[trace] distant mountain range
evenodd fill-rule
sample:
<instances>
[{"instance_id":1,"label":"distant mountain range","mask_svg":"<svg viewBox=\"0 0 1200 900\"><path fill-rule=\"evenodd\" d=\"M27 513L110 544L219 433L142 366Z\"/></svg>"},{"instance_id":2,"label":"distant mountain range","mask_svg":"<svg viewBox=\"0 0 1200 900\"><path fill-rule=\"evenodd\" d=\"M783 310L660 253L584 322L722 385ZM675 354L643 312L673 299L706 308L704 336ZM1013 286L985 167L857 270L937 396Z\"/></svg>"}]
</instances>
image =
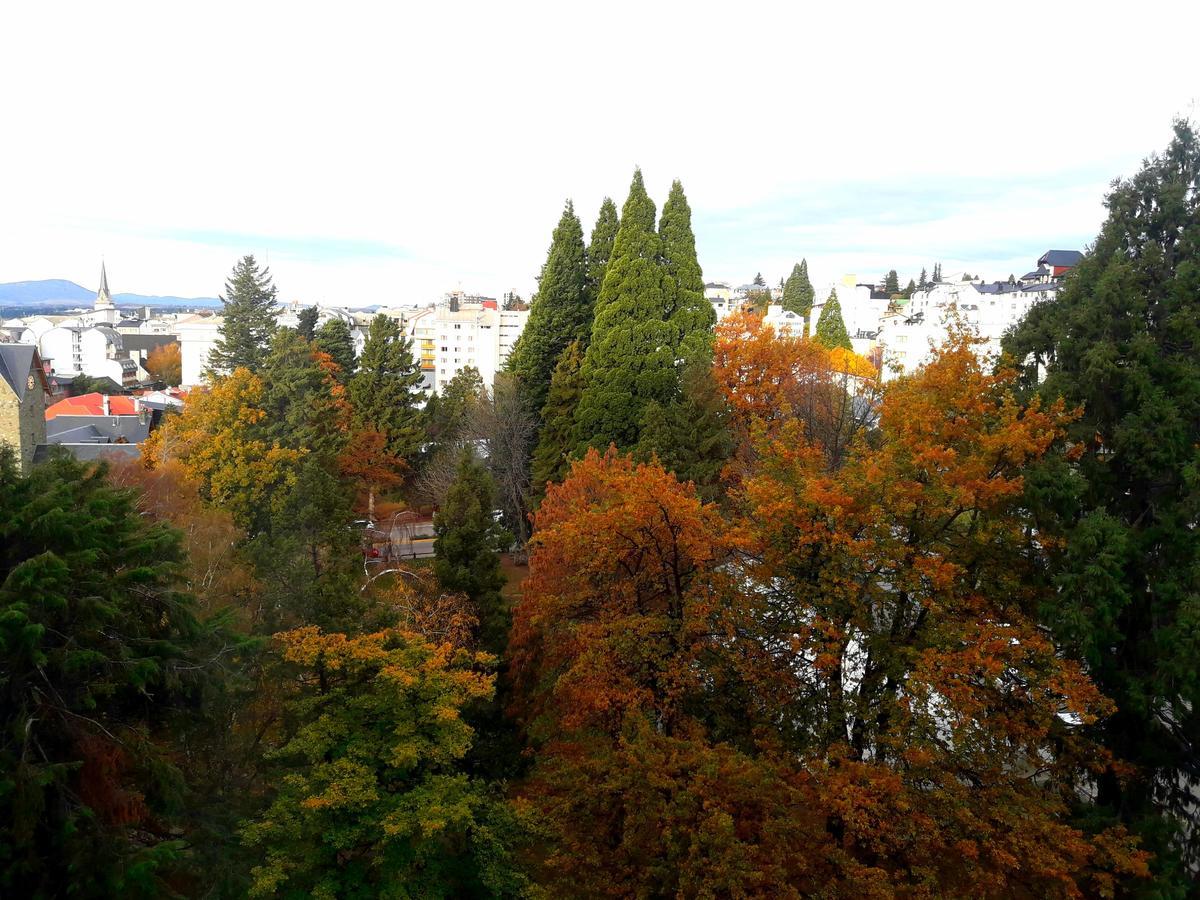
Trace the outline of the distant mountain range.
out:
<instances>
[{"instance_id":1,"label":"distant mountain range","mask_svg":"<svg viewBox=\"0 0 1200 900\"><path fill-rule=\"evenodd\" d=\"M34 310L67 306L91 306L97 293L65 279L46 279L46 280L0 283L0 307L28 309ZM184 298L173 296L159 296L128 293L113 294L113 301L117 306L186 307L220 307L222 302L212 297Z\"/></svg>"}]
</instances>

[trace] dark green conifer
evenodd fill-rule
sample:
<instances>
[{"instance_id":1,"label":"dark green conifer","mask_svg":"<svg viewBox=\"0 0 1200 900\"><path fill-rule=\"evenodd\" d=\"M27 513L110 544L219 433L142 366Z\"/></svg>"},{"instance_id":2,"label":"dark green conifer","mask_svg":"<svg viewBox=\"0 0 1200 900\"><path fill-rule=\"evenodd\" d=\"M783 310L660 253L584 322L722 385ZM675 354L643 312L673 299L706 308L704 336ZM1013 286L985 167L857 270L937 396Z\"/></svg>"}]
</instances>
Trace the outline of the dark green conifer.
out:
<instances>
[{"instance_id":1,"label":"dark green conifer","mask_svg":"<svg viewBox=\"0 0 1200 900\"><path fill-rule=\"evenodd\" d=\"M571 201L567 202L554 232L546 261L540 274L538 290L532 301L528 320L507 361L507 369L517 376L533 409L540 410L544 404L555 362L566 345L590 332L592 308L587 289L588 265L583 240L583 231Z\"/></svg>"},{"instance_id":2,"label":"dark green conifer","mask_svg":"<svg viewBox=\"0 0 1200 900\"><path fill-rule=\"evenodd\" d=\"M897 272L894 269L889 271L885 279L884 287L884 291L890 295L896 294L900 291Z\"/></svg>"},{"instance_id":3,"label":"dark green conifer","mask_svg":"<svg viewBox=\"0 0 1200 900\"><path fill-rule=\"evenodd\" d=\"M711 359L712 330L716 320L712 304L705 298L703 275L697 258L694 235L691 224L691 211L680 181L675 179L662 211L659 228L663 265L670 280L668 302L665 315L676 350L677 365L687 365L693 361L706 366Z\"/></svg>"},{"instance_id":4,"label":"dark green conifer","mask_svg":"<svg viewBox=\"0 0 1200 900\"><path fill-rule=\"evenodd\" d=\"M1027 387L1050 401L1063 396L1069 407L1083 407L1058 455L1026 478L1027 496L1039 519L1038 531L1066 535L1066 546L1045 543L1056 593L1053 607L1043 611L1058 639L1085 662L1089 674L1116 704L1116 713L1093 726L1117 759L1133 765L1126 774L1109 770L1098 780L1095 813L1119 819L1136 830L1155 854L1160 883L1145 896L1183 896L1170 881L1200 864L1200 834L1195 827L1195 804L1200 782L1200 527L1200 233L1200 139L1188 123L1176 122L1174 138L1163 156L1152 156L1133 179L1115 183L1107 200L1109 215L1092 249L1073 271L1055 299L1036 305L1003 346L1015 360L1027 362Z\"/></svg>"},{"instance_id":5,"label":"dark green conifer","mask_svg":"<svg viewBox=\"0 0 1200 900\"><path fill-rule=\"evenodd\" d=\"M386 435L389 451L406 460L413 461L424 439L420 406L424 400L423 375L419 364L413 357L411 340L401 332L399 324L381 313L371 321L357 371L347 385L347 397L351 405L354 425L377 430Z\"/></svg>"},{"instance_id":6,"label":"dark green conifer","mask_svg":"<svg viewBox=\"0 0 1200 900\"><path fill-rule=\"evenodd\" d=\"M298 321L297 330L301 336L310 341L314 339L316 331L318 319L318 309L314 306L307 306L298 314Z\"/></svg>"},{"instance_id":7,"label":"dark green conifer","mask_svg":"<svg viewBox=\"0 0 1200 900\"><path fill-rule=\"evenodd\" d=\"M353 374L357 363L354 342L350 327L343 319L331 318L315 332L315 343L318 350L328 354L340 368L340 379L344 384Z\"/></svg>"},{"instance_id":8,"label":"dark green conifer","mask_svg":"<svg viewBox=\"0 0 1200 900\"><path fill-rule=\"evenodd\" d=\"M238 367L244 367L253 372L259 371L267 355L270 338L276 327L276 291L268 269L260 268L251 254L238 261L225 285L220 336L209 353L206 371L212 375L228 374Z\"/></svg>"},{"instance_id":9,"label":"dark green conifer","mask_svg":"<svg viewBox=\"0 0 1200 900\"><path fill-rule=\"evenodd\" d=\"M505 645L510 615L501 592L506 582L501 566L499 553L511 545L512 538L497 522L493 513L497 505L495 486L486 468L476 460L470 450L464 450L460 458L455 480L435 518L434 570L443 591L464 593L475 605L479 615L481 643L491 652L501 653Z\"/></svg>"},{"instance_id":10,"label":"dark green conifer","mask_svg":"<svg viewBox=\"0 0 1200 900\"><path fill-rule=\"evenodd\" d=\"M806 259L802 259L800 263L794 267L784 286L782 304L784 309L799 314L807 320L813 306L815 295L814 289L809 278Z\"/></svg>"},{"instance_id":11,"label":"dark green conifer","mask_svg":"<svg viewBox=\"0 0 1200 900\"><path fill-rule=\"evenodd\" d=\"M598 217L592 231L587 253L588 272L587 279L587 287L590 300L593 307L598 296L608 264L610 260L619 224L617 208L611 198L605 197L601 205ZM590 331L582 337L585 349L590 336Z\"/></svg>"},{"instance_id":12,"label":"dark green conifer","mask_svg":"<svg viewBox=\"0 0 1200 900\"><path fill-rule=\"evenodd\" d=\"M597 303L591 339L583 364L584 391L576 412L577 437L580 444L606 448L611 442L624 449L635 445L645 404L651 400L668 401L676 387L675 350L670 328L663 318L671 291L671 280L661 264L661 243L655 227L655 205L646 192L640 169L636 171L623 209L614 248Z\"/></svg>"},{"instance_id":13,"label":"dark green conifer","mask_svg":"<svg viewBox=\"0 0 1200 900\"><path fill-rule=\"evenodd\" d=\"M541 412L542 426L533 456L532 479L534 496L539 498L544 495L547 484L561 481L569 471L571 455L576 447L574 417L583 389L581 370L584 354L582 341L573 341L560 355L552 377L546 402Z\"/></svg>"},{"instance_id":14,"label":"dark green conifer","mask_svg":"<svg viewBox=\"0 0 1200 900\"><path fill-rule=\"evenodd\" d=\"M839 347L849 350L852 346L848 332L845 325L837 295L836 288L830 294L819 315L815 333L815 340L829 350Z\"/></svg>"}]
</instances>

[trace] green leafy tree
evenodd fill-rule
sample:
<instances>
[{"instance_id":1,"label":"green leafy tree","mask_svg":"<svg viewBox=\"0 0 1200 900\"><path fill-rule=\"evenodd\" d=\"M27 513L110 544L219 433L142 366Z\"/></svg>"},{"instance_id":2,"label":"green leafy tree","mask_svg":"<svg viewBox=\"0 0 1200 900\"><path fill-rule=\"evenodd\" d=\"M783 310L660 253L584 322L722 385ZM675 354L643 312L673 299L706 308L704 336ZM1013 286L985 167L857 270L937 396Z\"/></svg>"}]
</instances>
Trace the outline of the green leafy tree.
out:
<instances>
[{"instance_id":1,"label":"green leafy tree","mask_svg":"<svg viewBox=\"0 0 1200 900\"><path fill-rule=\"evenodd\" d=\"M192 598L181 590L185 560L180 532L141 516L133 492L110 485L104 465L86 466L62 454L21 477L10 450L0 447L0 744L0 895L15 897L157 897L169 894L166 880L185 845L180 837L188 787L177 764L182 754L173 726L199 716L204 686L215 678L216 629L197 622Z\"/></svg>"},{"instance_id":2,"label":"green leafy tree","mask_svg":"<svg viewBox=\"0 0 1200 900\"><path fill-rule=\"evenodd\" d=\"M331 318L315 332L315 342L317 349L329 355L340 369L339 379L344 383L354 374L357 363L353 337L349 324L338 318Z\"/></svg>"},{"instance_id":3,"label":"green leafy tree","mask_svg":"<svg viewBox=\"0 0 1200 900\"><path fill-rule=\"evenodd\" d=\"M582 227L569 200L553 233L547 259L540 274L538 291L532 301L528 320L507 361L507 368L518 377L534 409L540 410L545 401L555 361L568 343L584 337L591 329L592 308L587 288L587 264Z\"/></svg>"},{"instance_id":4,"label":"green leafy tree","mask_svg":"<svg viewBox=\"0 0 1200 900\"><path fill-rule=\"evenodd\" d=\"M584 355L583 342L574 340L560 355L552 377L546 402L541 412L542 424L532 463L532 486L536 498L543 496L547 484L561 481L569 471L571 454L576 447L574 420L575 411L583 391L583 383L581 369Z\"/></svg>"},{"instance_id":5,"label":"green leafy tree","mask_svg":"<svg viewBox=\"0 0 1200 900\"><path fill-rule=\"evenodd\" d=\"M712 332L716 319L712 304L705 298L703 275L697 258L694 235L691 224L691 211L680 181L675 179L662 211L659 228L663 266L670 280L668 302L665 316L676 351L676 358L683 366L693 361L703 366L711 362Z\"/></svg>"},{"instance_id":6,"label":"green leafy tree","mask_svg":"<svg viewBox=\"0 0 1200 900\"><path fill-rule=\"evenodd\" d=\"M837 295L836 288L830 294L819 315L815 331L815 340L827 349L831 350L839 347L849 350L853 348L845 325Z\"/></svg>"},{"instance_id":7,"label":"green leafy tree","mask_svg":"<svg viewBox=\"0 0 1200 900\"><path fill-rule=\"evenodd\" d=\"M884 288L885 292L891 295L899 293L900 291L897 271L893 269L889 271L885 279Z\"/></svg>"},{"instance_id":8,"label":"green leafy tree","mask_svg":"<svg viewBox=\"0 0 1200 900\"><path fill-rule=\"evenodd\" d=\"M585 388L576 412L578 442L582 445L630 447L636 443L644 407L650 400L668 401L676 388L675 355L670 326L663 320L672 288L671 281L661 264L661 242L655 228L655 205L647 194L640 169L635 172L597 304L591 339L582 365Z\"/></svg>"},{"instance_id":9,"label":"green leafy tree","mask_svg":"<svg viewBox=\"0 0 1200 900\"><path fill-rule=\"evenodd\" d=\"M495 485L487 469L466 449L460 457L455 480L435 518L434 570L443 591L464 593L477 608L483 647L495 652L502 652L507 636L509 614L501 591L506 582L500 563L499 553L512 543L512 537L496 522L494 514L497 502Z\"/></svg>"},{"instance_id":10,"label":"green leafy tree","mask_svg":"<svg viewBox=\"0 0 1200 900\"><path fill-rule=\"evenodd\" d=\"M278 636L282 683L295 685L295 695L287 702L287 738L273 755L278 764L277 789L269 810L243 829L244 841L262 855L249 893L251 897L352 897L441 898L522 896L527 888L513 861L520 827L497 790L463 773L461 764L475 737L463 714L467 707L491 699L494 677L479 671L489 660L482 654L436 647L411 633L391 629L354 637L306 626Z\"/></svg>"},{"instance_id":11,"label":"green leafy tree","mask_svg":"<svg viewBox=\"0 0 1200 900\"><path fill-rule=\"evenodd\" d=\"M601 205L598 217L592 231L587 253L587 289L593 306L599 294L612 253L619 224L617 208L611 198L605 197ZM585 347L590 336L590 332L581 336Z\"/></svg>"},{"instance_id":12,"label":"green leafy tree","mask_svg":"<svg viewBox=\"0 0 1200 900\"><path fill-rule=\"evenodd\" d=\"M422 372L412 353L412 342L402 333L398 323L380 313L371 322L357 370L347 385L347 398L351 406L352 421L356 428L370 428L385 434L389 451L402 459L413 462L425 437L420 406L424 398Z\"/></svg>"},{"instance_id":13,"label":"green leafy tree","mask_svg":"<svg viewBox=\"0 0 1200 900\"><path fill-rule=\"evenodd\" d=\"M208 373L216 375L228 374L240 366L256 373L261 368L267 354L269 341L276 327L276 289L267 268L260 268L252 254L238 261L225 285L220 335L208 356Z\"/></svg>"},{"instance_id":14,"label":"green leafy tree","mask_svg":"<svg viewBox=\"0 0 1200 900\"><path fill-rule=\"evenodd\" d=\"M806 259L795 265L784 285L782 303L784 309L795 313L807 319L814 302L814 290L808 275Z\"/></svg>"},{"instance_id":15,"label":"green leafy tree","mask_svg":"<svg viewBox=\"0 0 1200 900\"><path fill-rule=\"evenodd\" d=\"M314 339L316 333L318 318L318 309L314 306L307 306L298 314L298 321L297 330L301 336L310 341Z\"/></svg>"},{"instance_id":16,"label":"green leafy tree","mask_svg":"<svg viewBox=\"0 0 1200 900\"><path fill-rule=\"evenodd\" d=\"M1200 836L1195 827L1195 798L1200 787L1200 626L1200 354L1200 142L1191 124L1176 122L1174 138L1163 155L1151 157L1131 180L1116 182L1107 200L1108 217L1095 243L1054 300L1035 306L1003 346L1017 361L1028 361L1027 388L1083 408L1059 455L1027 478L1027 494L1045 530L1067 535L1060 551L1049 545L1056 603L1044 612L1059 639L1085 661L1092 676L1117 705L1117 713L1094 727L1117 758L1134 765L1133 773L1108 772L1098 781L1097 812L1119 817L1139 831L1157 854L1163 896L1172 896L1165 883L1179 853L1194 875L1200 862Z\"/></svg>"}]
</instances>

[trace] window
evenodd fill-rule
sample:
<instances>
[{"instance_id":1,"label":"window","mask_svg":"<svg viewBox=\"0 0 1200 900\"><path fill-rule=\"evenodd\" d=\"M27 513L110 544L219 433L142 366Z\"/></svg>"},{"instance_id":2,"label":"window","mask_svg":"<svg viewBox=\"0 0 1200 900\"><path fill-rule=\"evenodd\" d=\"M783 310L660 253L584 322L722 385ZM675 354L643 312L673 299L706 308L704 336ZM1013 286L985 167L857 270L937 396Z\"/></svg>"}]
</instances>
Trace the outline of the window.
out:
<instances>
[{"instance_id":1,"label":"window","mask_svg":"<svg viewBox=\"0 0 1200 900\"><path fill-rule=\"evenodd\" d=\"M457 323L453 324L454 329L458 330L461 329L461 324Z\"/></svg>"}]
</instances>

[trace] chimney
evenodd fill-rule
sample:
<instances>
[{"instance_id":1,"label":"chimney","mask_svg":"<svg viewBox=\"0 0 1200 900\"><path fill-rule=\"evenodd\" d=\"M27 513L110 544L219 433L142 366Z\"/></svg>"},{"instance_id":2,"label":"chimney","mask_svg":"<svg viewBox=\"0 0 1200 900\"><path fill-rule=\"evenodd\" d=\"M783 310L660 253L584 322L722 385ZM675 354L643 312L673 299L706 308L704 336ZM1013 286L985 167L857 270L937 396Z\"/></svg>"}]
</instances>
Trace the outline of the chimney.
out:
<instances>
[{"instance_id":1,"label":"chimney","mask_svg":"<svg viewBox=\"0 0 1200 900\"><path fill-rule=\"evenodd\" d=\"M107 394L102 394L102 412L104 416L109 416L109 398Z\"/></svg>"}]
</instances>

